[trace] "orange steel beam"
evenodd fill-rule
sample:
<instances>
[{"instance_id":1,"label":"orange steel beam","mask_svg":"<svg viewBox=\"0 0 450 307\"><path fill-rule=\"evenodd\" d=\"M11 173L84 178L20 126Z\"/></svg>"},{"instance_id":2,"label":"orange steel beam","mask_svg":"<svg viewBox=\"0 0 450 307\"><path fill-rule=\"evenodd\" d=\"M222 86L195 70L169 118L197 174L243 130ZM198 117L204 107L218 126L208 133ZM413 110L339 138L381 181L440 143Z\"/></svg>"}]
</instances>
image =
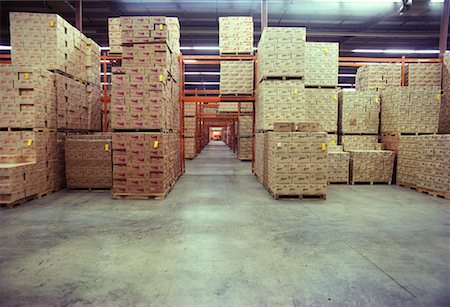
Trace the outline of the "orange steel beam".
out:
<instances>
[{"instance_id":1,"label":"orange steel beam","mask_svg":"<svg viewBox=\"0 0 450 307\"><path fill-rule=\"evenodd\" d=\"M179 91L179 100L180 132L180 168L181 174L183 174L185 167L185 153L184 132L184 104L182 99L181 98L184 94L183 95L184 85L184 78L183 80L184 74L184 70L183 63L181 59L181 55L179 55L179 80L180 84Z\"/></svg>"},{"instance_id":2,"label":"orange steel beam","mask_svg":"<svg viewBox=\"0 0 450 307\"><path fill-rule=\"evenodd\" d=\"M103 94L102 98L103 104L103 130L104 132L108 131L108 104L111 100L111 96L108 96L107 89L107 62L103 61L102 65L103 71L103 83L104 81L103 88ZM102 55L101 57L106 57L106 55Z\"/></svg>"},{"instance_id":3,"label":"orange steel beam","mask_svg":"<svg viewBox=\"0 0 450 307\"><path fill-rule=\"evenodd\" d=\"M228 56L220 55L183 55L181 60L239 60L239 59L243 60L247 60L251 59L255 60L256 59L256 55L226 55Z\"/></svg>"},{"instance_id":4,"label":"orange steel beam","mask_svg":"<svg viewBox=\"0 0 450 307\"><path fill-rule=\"evenodd\" d=\"M220 92L219 90L206 90L200 89L188 90L186 89L184 90L185 94L191 94L196 95L205 94L205 95L209 94L213 94L217 95L221 93Z\"/></svg>"},{"instance_id":5,"label":"orange steel beam","mask_svg":"<svg viewBox=\"0 0 450 307\"><path fill-rule=\"evenodd\" d=\"M241 101L253 101L255 100L255 96L246 96L238 97L240 96L232 97L228 97L208 96L183 96L182 99L185 102L211 102L215 103L219 102L234 101L238 102Z\"/></svg>"},{"instance_id":6,"label":"orange steel beam","mask_svg":"<svg viewBox=\"0 0 450 307\"><path fill-rule=\"evenodd\" d=\"M402 56L401 69L401 86L404 87L405 83L405 56Z\"/></svg>"}]
</instances>

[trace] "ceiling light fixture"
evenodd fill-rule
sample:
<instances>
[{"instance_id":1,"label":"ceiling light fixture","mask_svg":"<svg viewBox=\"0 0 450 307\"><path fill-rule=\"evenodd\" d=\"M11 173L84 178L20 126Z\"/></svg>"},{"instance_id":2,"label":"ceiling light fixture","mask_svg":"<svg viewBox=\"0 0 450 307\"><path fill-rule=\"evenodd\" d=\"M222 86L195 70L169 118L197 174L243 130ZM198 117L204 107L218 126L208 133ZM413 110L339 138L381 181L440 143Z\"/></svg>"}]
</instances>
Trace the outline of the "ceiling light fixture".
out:
<instances>
[{"instance_id":1,"label":"ceiling light fixture","mask_svg":"<svg viewBox=\"0 0 450 307\"><path fill-rule=\"evenodd\" d=\"M357 53L376 53L395 54L438 54L440 50L421 50L401 49L354 49L350 52Z\"/></svg>"}]
</instances>

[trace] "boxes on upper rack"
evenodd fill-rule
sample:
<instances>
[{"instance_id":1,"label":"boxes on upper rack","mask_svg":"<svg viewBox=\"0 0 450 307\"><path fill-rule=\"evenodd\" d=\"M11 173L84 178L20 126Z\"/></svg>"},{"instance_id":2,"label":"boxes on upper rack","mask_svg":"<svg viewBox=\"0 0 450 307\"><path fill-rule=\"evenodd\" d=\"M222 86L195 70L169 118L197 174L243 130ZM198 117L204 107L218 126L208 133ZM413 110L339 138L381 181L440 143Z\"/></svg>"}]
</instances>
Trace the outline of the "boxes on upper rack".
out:
<instances>
[{"instance_id":1,"label":"boxes on upper rack","mask_svg":"<svg viewBox=\"0 0 450 307\"><path fill-rule=\"evenodd\" d=\"M55 14L29 13L10 12L11 60L13 65L23 65L36 67L44 69L61 71L84 81L100 84L100 63L99 59L100 51L99 46L92 40L88 38L60 16Z\"/></svg>"},{"instance_id":2,"label":"boxes on upper rack","mask_svg":"<svg viewBox=\"0 0 450 307\"><path fill-rule=\"evenodd\" d=\"M111 154L112 150L111 143L111 133L97 133L86 135L72 135L67 137L65 143L65 155L66 177L67 187L72 189L83 188L90 188L97 189L99 188L108 189L112 187L112 159Z\"/></svg>"},{"instance_id":3,"label":"boxes on upper rack","mask_svg":"<svg viewBox=\"0 0 450 307\"><path fill-rule=\"evenodd\" d=\"M349 153L342 151L338 151L332 150L334 151L328 151L328 183L349 183Z\"/></svg>"},{"instance_id":4,"label":"boxes on upper rack","mask_svg":"<svg viewBox=\"0 0 450 307\"><path fill-rule=\"evenodd\" d=\"M303 122L307 120L318 123L322 127L320 131L331 132L337 132L338 126L338 96L339 90L334 88L326 89L328 88L305 88L305 103L302 107L306 110L306 116L302 118Z\"/></svg>"},{"instance_id":5,"label":"boxes on upper rack","mask_svg":"<svg viewBox=\"0 0 450 307\"><path fill-rule=\"evenodd\" d=\"M378 93L367 91L340 91L340 110L341 133L346 134L359 133L374 134L378 134L380 106L380 99Z\"/></svg>"},{"instance_id":6,"label":"boxes on upper rack","mask_svg":"<svg viewBox=\"0 0 450 307\"><path fill-rule=\"evenodd\" d=\"M314 86L338 86L338 70L339 48L339 43L313 42L306 42L305 49L305 67L304 82L307 87L309 85Z\"/></svg>"},{"instance_id":7,"label":"boxes on upper rack","mask_svg":"<svg viewBox=\"0 0 450 307\"><path fill-rule=\"evenodd\" d=\"M195 145L195 138L190 137L186 137L185 139L184 137L185 154L185 158L190 159L191 159L195 158L196 154Z\"/></svg>"},{"instance_id":8,"label":"boxes on upper rack","mask_svg":"<svg viewBox=\"0 0 450 307\"><path fill-rule=\"evenodd\" d=\"M267 188L275 197L286 195L310 195L325 196L326 194L328 177L328 163L326 143L326 133L318 132L305 133L303 132L268 132L267 162Z\"/></svg>"},{"instance_id":9,"label":"boxes on upper rack","mask_svg":"<svg viewBox=\"0 0 450 307\"><path fill-rule=\"evenodd\" d=\"M349 150L350 158L350 168L351 182L354 183L391 183L392 179L395 155L394 151L378 150Z\"/></svg>"},{"instance_id":10,"label":"boxes on upper rack","mask_svg":"<svg viewBox=\"0 0 450 307\"><path fill-rule=\"evenodd\" d=\"M188 102L184 103L184 116L196 116L196 103L191 103Z\"/></svg>"},{"instance_id":11,"label":"boxes on upper rack","mask_svg":"<svg viewBox=\"0 0 450 307\"><path fill-rule=\"evenodd\" d=\"M113 196L125 196L129 195L144 196L159 196L164 197L180 174L180 145L178 133L166 133L112 132L113 160Z\"/></svg>"},{"instance_id":12,"label":"boxes on upper rack","mask_svg":"<svg viewBox=\"0 0 450 307\"><path fill-rule=\"evenodd\" d=\"M196 127L196 118L194 117L184 117L184 136L187 137L195 137Z\"/></svg>"},{"instance_id":13,"label":"boxes on upper rack","mask_svg":"<svg viewBox=\"0 0 450 307\"><path fill-rule=\"evenodd\" d=\"M1 117L0 128L57 128L56 113L56 104L55 75L49 71L32 67L12 65L0 66L0 113Z\"/></svg>"},{"instance_id":14,"label":"boxes on upper rack","mask_svg":"<svg viewBox=\"0 0 450 307\"><path fill-rule=\"evenodd\" d=\"M356 91L375 91L387 89L393 87L397 88L401 86L402 74L402 70L401 65L397 64L388 64L384 65L366 65L358 68L356 76Z\"/></svg>"},{"instance_id":15,"label":"boxes on upper rack","mask_svg":"<svg viewBox=\"0 0 450 307\"><path fill-rule=\"evenodd\" d=\"M238 112L239 111L239 107L238 102L219 102L218 111L220 113ZM253 111L253 103L251 102L240 102L240 109L241 113L252 113ZM204 113L205 111L211 108L205 108Z\"/></svg>"},{"instance_id":16,"label":"boxes on upper rack","mask_svg":"<svg viewBox=\"0 0 450 307\"><path fill-rule=\"evenodd\" d=\"M116 17L114 18L108 18L108 33L109 41L110 53L122 53L121 38L121 28L120 17Z\"/></svg>"},{"instance_id":17,"label":"boxes on upper rack","mask_svg":"<svg viewBox=\"0 0 450 307\"><path fill-rule=\"evenodd\" d=\"M433 192L450 199L450 135L432 135L410 136L399 136L399 140L397 166L397 183L409 187L413 187L425 189L426 191Z\"/></svg>"},{"instance_id":18,"label":"boxes on upper rack","mask_svg":"<svg viewBox=\"0 0 450 307\"><path fill-rule=\"evenodd\" d=\"M342 135L342 142L343 148L345 151L354 150L381 150L381 145L378 141L378 135Z\"/></svg>"},{"instance_id":19,"label":"boxes on upper rack","mask_svg":"<svg viewBox=\"0 0 450 307\"><path fill-rule=\"evenodd\" d=\"M437 87L441 87L442 73L442 63L417 63L415 64L408 64L405 73L405 77L408 86L413 87L426 87L430 86Z\"/></svg>"},{"instance_id":20,"label":"boxes on upper rack","mask_svg":"<svg viewBox=\"0 0 450 307\"><path fill-rule=\"evenodd\" d=\"M305 107L306 98L304 84L299 80L288 80L284 81L280 80L266 80L258 86L256 97L256 111L255 115L256 119L256 130L273 130L273 126L274 122L298 122L307 120L307 114L308 110Z\"/></svg>"},{"instance_id":21,"label":"boxes on upper rack","mask_svg":"<svg viewBox=\"0 0 450 307\"><path fill-rule=\"evenodd\" d=\"M238 120L239 126L238 131L239 137L252 137L253 135L253 118L254 117L246 115L248 116L240 116Z\"/></svg>"},{"instance_id":22,"label":"boxes on upper rack","mask_svg":"<svg viewBox=\"0 0 450 307\"><path fill-rule=\"evenodd\" d=\"M271 27L265 27L258 45L258 81L268 77L291 77L300 78L305 76L305 54L306 32L306 28Z\"/></svg>"},{"instance_id":23,"label":"boxes on upper rack","mask_svg":"<svg viewBox=\"0 0 450 307\"><path fill-rule=\"evenodd\" d=\"M301 80L266 80L258 85L256 104L256 130L273 130L273 126L274 122L298 122L313 121L318 123L321 127L322 131L331 132L337 132L338 108L338 89L329 89L305 88Z\"/></svg>"},{"instance_id":24,"label":"boxes on upper rack","mask_svg":"<svg viewBox=\"0 0 450 307\"><path fill-rule=\"evenodd\" d=\"M253 53L253 17L246 16L244 17L219 17L219 46L221 54L226 54Z\"/></svg>"},{"instance_id":25,"label":"boxes on upper rack","mask_svg":"<svg viewBox=\"0 0 450 307\"><path fill-rule=\"evenodd\" d=\"M381 133L438 133L440 105L441 99L440 88L436 87L425 87L421 88L407 87L383 90L381 98L382 100L381 125Z\"/></svg>"},{"instance_id":26,"label":"boxes on upper rack","mask_svg":"<svg viewBox=\"0 0 450 307\"><path fill-rule=\"evenodd\" d=\"M254 61L248 61L242 60L240 61L221 61L220 66L220 95L236 95L240 94L245 95L253 95L254 75Z\"/></svg>"},{"instance_id":27,"label":"boxes on upper rack","mask_svg":"<svg viewBox=\"0 0 450 307\"><path fill-rule=\"evenodd\" d=\"M237 155L239 160L252 160L252 145L253 147L252 138L250 137L238 137Z\"/></svg>"},{"instance_id":28,"label":"boxes on upper rack","mask_svg":"<svg viewBox=\"0 0 450 307\"><path fill-rule=\"evenodd\" d=\"M439 119L439 133L450 133L450 52L448 51L444 53L443 64L443 73L442 77L443 77L442 81L443 93L441 100L441 105Z\"/></svg>"}]
</instances>

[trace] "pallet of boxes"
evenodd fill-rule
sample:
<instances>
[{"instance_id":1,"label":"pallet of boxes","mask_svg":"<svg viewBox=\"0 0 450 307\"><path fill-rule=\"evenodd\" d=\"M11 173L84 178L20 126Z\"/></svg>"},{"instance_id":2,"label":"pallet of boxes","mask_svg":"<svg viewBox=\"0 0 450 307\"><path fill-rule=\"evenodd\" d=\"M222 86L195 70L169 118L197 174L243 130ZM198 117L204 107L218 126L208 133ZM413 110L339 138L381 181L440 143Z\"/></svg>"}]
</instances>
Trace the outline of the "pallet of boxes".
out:
<instances>
[{"instance_id":1,"label":"pallet of boxes","mask_svg":"<svg viewBox=\"0 0 450 307\"><path fill-rule=\"evenodd\" d=\"M328 175L328 162L327 143L330 138L336 141L338 100L337 73L338 45L333 43L324 45L314 44L307 46L305 28L265 28L258 45L258 86L256 96L256 113L255 160L255 173L260 181L276 199L283 197L297 197L301 198L310 196L326 198ZM313 70L316 64L322 71L322 75ZM307 59L305 55L307 47L311 55ZM334 136L329 138L328 132ZM322 66L321 61L325 61Z\"/></svg>"},{"instance_id":2,"label":"pallet of boxes","mask_svg":"<svg viewBox=\"0 0 450 307\"><path fill-rule=\"evenodd\" d=\"M343 90L339 96L339 119L341 143L344 151L349 153L350 165L350 182L353 184L373 184L377 183L390 184L392 183L394 172L395 152L388 150L383 150L379 138L380 113L381 105L380 92L389 88L396 88L400 85L401 77L401 66L397 65L370 65L359 68L356 77L356 91L348 90Z\"/></svg>"},{"instance_id":3,"label":"pallet of boxes","mask_svg":"<svg viewBox=\"0 0 450 307\"><path fill-rule=\"evenodd\" d=\"M13 206L49 194L65 187L64 141L67 134L73 133L74 128L78 133L100 129L100 122L95 122L100 116L100 75L99 46L93 41L85 36L57 14L18 13L10 12L11 56L12 65L0 67L0 156L0 205Z\"/></svg>"},{"instance_id":4,"label":"pallet of boxes","mask_svg":"<svg viewBox=\"0 0 450 307\"><path fill-rule=\"evenodd\" d=\"M197 148L196 144L198 137L196 133L197 117L196 118L197 111L197 107L196 103L188 102L184 104L184 150L186 159L193 159L197 156L196 148Z\"/></svg>"},{"instance_id":5,"label":"pallet of boxes","mask_svg":"<svg viewBox=\"0 0 450 307\"><path fill-rule=\"evenodd\" d=\"M163 199L168 194L181 174L180 165L180 120L179 97L179 69L178 62L180 33L178 18L142 16L138 17L120 17L119 23L121 31L122 67L113 67L112 84L111 111L113 171L113 198L149 199L147 198Z\"/></svg>"},{"instance_id":6,"label":"pallet of boxes","mask_svg":"<svg viewBox=\"0 0 450 307\"><path fill-rule=\"evenodd\" d=\"M447 53L443 69L444 75L443 82L444 94L441 96L441 88L442 68L440 63L430 63L408 64L406 81L407 85L396 90L387 90L382 92L382 105L381 128L383 145L397 153L397 184L427 194L450 199L450 135L437 133L448 133L445 128L450 124L450 118L443 116L447 111L448 104L445 100L448 94L449 82L449 58Z\"/></svg>"}]
</instances>

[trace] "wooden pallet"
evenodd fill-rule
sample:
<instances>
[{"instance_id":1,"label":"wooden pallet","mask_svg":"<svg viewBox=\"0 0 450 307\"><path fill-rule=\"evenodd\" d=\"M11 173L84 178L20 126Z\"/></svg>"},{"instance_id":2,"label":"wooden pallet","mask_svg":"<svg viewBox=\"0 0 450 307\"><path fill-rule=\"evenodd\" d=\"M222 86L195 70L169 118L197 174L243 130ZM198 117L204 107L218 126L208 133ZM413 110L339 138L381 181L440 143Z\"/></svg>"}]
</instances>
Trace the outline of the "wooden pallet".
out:
<instances>
[{"instance_id":1,"label":"wooden pallet","mask_svg":"<svg viewBox=\"0 0 450 307\"><path fill-rule=\"evenodd\" d=\"M382 133L382 136L411 136L428 135L437 135L437 133L430 133L416 132L406 133L399 132L395 133Z\"/></svg>"},{"instance_id":2,"label":"wooden pallet","mask_svg":"<svg viewBox=\"0 0 450 307\"><path fill-rule=\"evenodd\" d=\"M346 183L345 181L341 182L330 182L332 181L328 182L328 185L332 184L335 185L349 185L349 184L348 180Z\"/></svg>"},{"instance_id":3,"label":"wooden pallet","mask_svg":"<svg viewBox=\"0 0 450 307\"><path fill-rule=\"evenodd\" d=\"M445 199L450 200L450 193L440 192L433 191L428 189L421 188L417 188L416 190L421 193L429 195L436 197L444 198Z\"/></svg>"},{"instance_id":4,"label":"wooden pallet","mask_svg":"<svg viewBox=\"0 0 450 307\"><path fill-rule=\"evenodd\" d=\"M68 190L79 191L88 191L105 192L109 192L110 190L110 188L91 188L71 187L67 187Z\"/></svg>"},{"instance_id":5,"label":"wooden pallet","mask_svg":"<svg viewBox=\"0 0 450 307\"><path fill-rule=\"evenodd\" d=\"M250 94L248 93L244 94L230 93L223 93L219 94L219 97L225 98L230 97L251 97L255 94L252 93Z\"/></svg>"},{"instance_id":6,"label":"wooden pallet","mask_svg":"<svg viewBox=\"0 0 450 307\"><path fill-rule=\"evenodd\" d=\"M304 78L300 76L266 76L259 79L264 81L269 80L280 80L284 81L289 80L303 80Z\"/></svg>"},{"instance_id":7,"label":"wooden pallet","mask_svg":"<svg viewBox=\"0 0 450 307\"><path fill-rule=\"evenodd\" d=\"M306 199L317 199L326 200L326 195L287 195L277 194L271 193L271 194L276 200L283 199L297 199L301 200Z\"/></svg>"},{"instance_id":8,"label":"wooden pallet","mask_svg":"<svg viewBox=\"0 0 450 307\"><path fill-rule=\"evenodd\" d=\"M323 85L305 85L305 89L311 88L314 89L335 89L339 88L337 86Z\"/></svg>"},{"instance_id":9,"label":"wooden pallet","mask_svg":"<svg viewBox=\"0 0 450 307\"><path fill-rule=\"evenodd\" d=\"M356 182L352 181L351 184L354 185L391 185L391 181L385 182L373 182L369 181L365 182Z\"/></svg>"},{"instance_id":10,"label":"wooden pallet","mask_svg":"<svg viewBox=\"0 0 450 307\"><path fill-rule=\"evenodd\" d=\"M402 183L396 183L400 186L405 188L412 189L417 191L417 186L412 184Z\"/></svg>"},{"instance_id":11,"label":"wooden pallet","mask_svg":"<svg viewBox=\"0 0 450 307\"><path fill-rule=\"evenodd\" d=\"M253 56L253 52L220 52L220 55L225 56Z\"/></svg>"},{"instance_id":12,"label":"wooden pallet","mask_svg":"<svg viewBox=\"0 0 450 307\"><path fill-rule=\"evenodd\" d=\"M0 203L0 205L9 209L19 205L21 205L25 203L33 200L42 198L51 194L57 191L58 190L53 189L52 190L48 190L44 192L33 195L17 200L10 202L8 202Z\"/></svg>"}]
</instances>

